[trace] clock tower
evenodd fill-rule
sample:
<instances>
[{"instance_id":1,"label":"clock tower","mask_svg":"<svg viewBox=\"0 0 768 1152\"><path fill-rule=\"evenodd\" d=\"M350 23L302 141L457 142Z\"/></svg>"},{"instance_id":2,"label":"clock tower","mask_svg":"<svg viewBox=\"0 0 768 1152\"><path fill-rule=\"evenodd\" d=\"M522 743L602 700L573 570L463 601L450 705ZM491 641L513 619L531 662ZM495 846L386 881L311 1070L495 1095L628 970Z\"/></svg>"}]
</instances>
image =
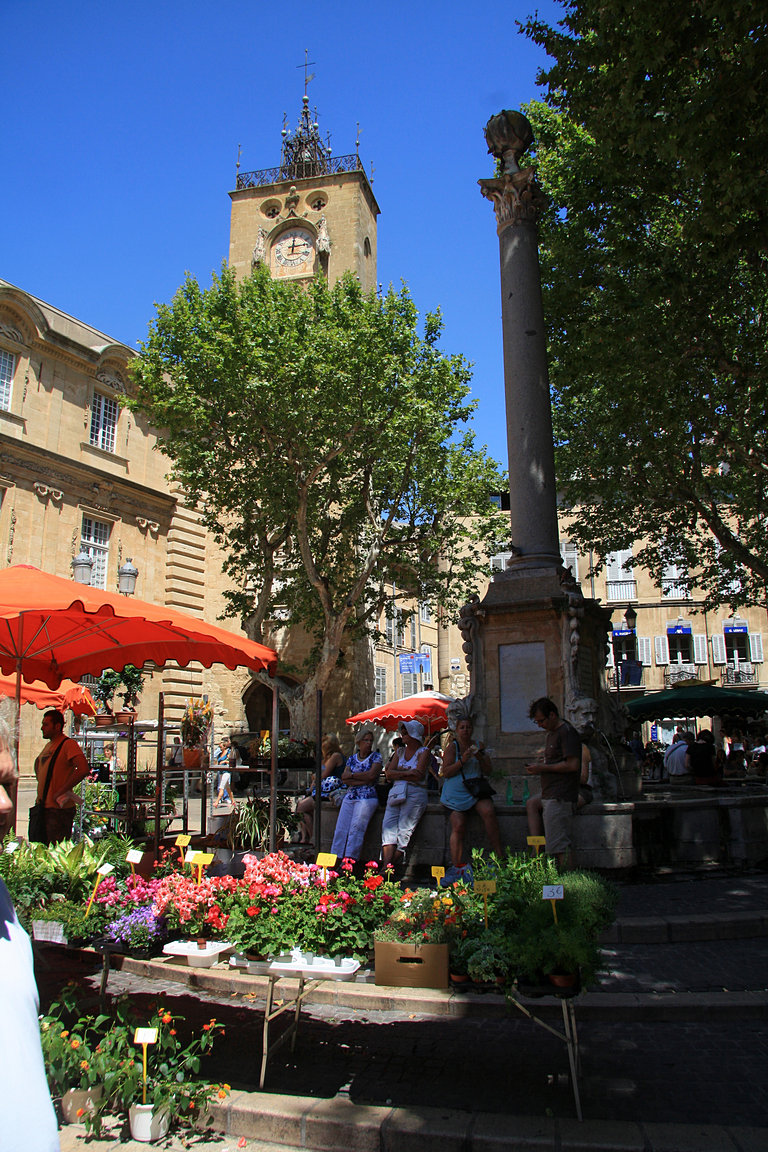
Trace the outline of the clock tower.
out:
<instances>
[{"instance_id":1,"label":"clock tower","mask_svg":"<svg viewBox=\"0 0 768 1152\"><path fill-rule=\"evenodd\" d=\"M379 210L357 150L354 154L333 157L329 143L321 141L317 120L311 117L306 92L298 125L292 133L284 126L280 166L253 172L237 172L236 189L229 194L232 200L229 263L241 277L249 274L257 263L267 264L274 279L302 280L323 273L332 284L348 269L357 276L365 292L376 289L377 225Z\"/></svg>"}]
</instances>

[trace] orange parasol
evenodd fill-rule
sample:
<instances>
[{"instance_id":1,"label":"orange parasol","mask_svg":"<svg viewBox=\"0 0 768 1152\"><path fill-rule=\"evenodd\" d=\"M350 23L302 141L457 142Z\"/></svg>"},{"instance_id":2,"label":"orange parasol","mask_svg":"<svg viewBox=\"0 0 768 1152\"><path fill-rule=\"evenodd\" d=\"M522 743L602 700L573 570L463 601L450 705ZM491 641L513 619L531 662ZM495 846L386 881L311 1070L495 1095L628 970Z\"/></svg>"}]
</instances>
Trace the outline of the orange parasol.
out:
<instances>
[{"instance_id":1,"label":"orange parasol","mask_svg":"<svg viewBox=\"0 0 768 1152\"><path fill-rule=\"evenodd\" d=\"M62 711L69 709L77 716L94 716L98 708L89 690L85 686L64 679L57 690L53 690L40 681L21 681L21 703L30 703L41 709L58 709ZM0 676L0 695L13 698L16 694L16 677Z\"/></svg>"},{"instance_id":2,"label":"orange parasol","mask_svg":"<svg viewBox=\"0 0 768 1152\"><path fill-rule=\"evenodd\" d=\"M425 691L364 711L346 720L347 724L374 723L389 731L395 730L403 720L417 720L426 726L430 735L448 726L447 712L452 699L436 691Z\"/></svg>"}]
</instances>

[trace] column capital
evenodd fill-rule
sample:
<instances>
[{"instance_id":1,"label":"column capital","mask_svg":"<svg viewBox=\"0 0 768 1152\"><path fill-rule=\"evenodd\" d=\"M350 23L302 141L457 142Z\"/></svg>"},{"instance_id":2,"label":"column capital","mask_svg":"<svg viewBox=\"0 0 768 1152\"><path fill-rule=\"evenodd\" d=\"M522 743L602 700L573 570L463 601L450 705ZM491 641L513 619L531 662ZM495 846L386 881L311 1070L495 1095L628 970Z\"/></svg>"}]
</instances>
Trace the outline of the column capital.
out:
<instances>
[{"instance_id":1,"label":"column capital","mask_svg":"<svg viewBox=\"0 0 768 1152\"><path fill-rule=\"evenodd\" d=\"M482 195L493 202L499 232L507 226L528 223L536 224L540 213L546 206L548 201L536 178L535 170L531 167L511 173L505 173L499 177L490 179L482 179L478 181Z\"/></svg>"}]
</instances>

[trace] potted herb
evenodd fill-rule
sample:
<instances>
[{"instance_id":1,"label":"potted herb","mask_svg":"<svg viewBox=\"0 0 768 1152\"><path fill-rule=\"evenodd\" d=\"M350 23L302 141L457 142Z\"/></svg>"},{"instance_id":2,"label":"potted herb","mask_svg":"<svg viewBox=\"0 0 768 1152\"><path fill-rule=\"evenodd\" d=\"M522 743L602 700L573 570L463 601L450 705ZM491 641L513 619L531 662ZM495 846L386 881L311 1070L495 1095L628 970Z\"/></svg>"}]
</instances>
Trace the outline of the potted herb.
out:
<instances>
[{"instance_id":1,"label":"potted herb","mask_svg":"<svg viewBox=\"0 0 768 1152\"><path fill-rule=\"evenodd\" d=\"M95 720L96 726L110 726L113 722L112 708L113 700L121 681L121 674L110 669L106 669L95 681L90 690L92 695L99 706L99 710Z\"/></svg>"},{"instance_id":2,"label":"potted herb","mask_svg":"<svg viewBox=\"0 0 768 1152\"><path fill-rule=\"evenodd\" d=\"M135 714L145 679L145 674L133 665L129 664L123 668L119 678L119 686L124 690L119 693L123 701L123 709L115 714L115 718L118 723L127 723Z\"/></svg>"}]
</instances>

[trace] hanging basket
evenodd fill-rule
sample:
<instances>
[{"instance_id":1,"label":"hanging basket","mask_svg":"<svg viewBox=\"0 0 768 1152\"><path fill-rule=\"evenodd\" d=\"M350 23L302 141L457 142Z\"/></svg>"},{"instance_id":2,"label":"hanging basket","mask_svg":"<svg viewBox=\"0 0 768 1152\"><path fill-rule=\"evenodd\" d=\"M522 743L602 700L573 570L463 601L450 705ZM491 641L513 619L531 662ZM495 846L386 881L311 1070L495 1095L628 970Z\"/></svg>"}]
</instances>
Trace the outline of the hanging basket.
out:
<instances>
[{"instance_id":1,"label":"hanging basket","mask_svg":"<svg viewBox=\"0 0 768 1152\"><path fill-rule=\"evenodd\" d=\"M182 751L183 762L186 769L192 769L201 767L202 761L202 754L200 749L194 748L183 748Z\"/></svg>"}]
</instances>

